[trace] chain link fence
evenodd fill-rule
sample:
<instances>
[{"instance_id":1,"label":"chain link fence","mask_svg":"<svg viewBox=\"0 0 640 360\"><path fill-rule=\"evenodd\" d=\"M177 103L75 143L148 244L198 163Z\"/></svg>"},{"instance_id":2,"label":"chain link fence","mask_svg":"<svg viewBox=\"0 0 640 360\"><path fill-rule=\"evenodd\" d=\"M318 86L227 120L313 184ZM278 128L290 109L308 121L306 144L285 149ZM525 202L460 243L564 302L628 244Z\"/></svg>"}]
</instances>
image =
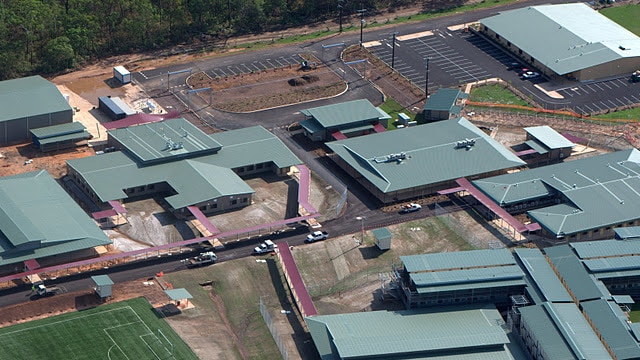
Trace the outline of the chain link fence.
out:
<instances>
[{"instance_id":1,"label":"chain link fence","mask_svg":"<svg viewBox=\"0 0 640 360\"><path fill-rule=\"evenodd\" d=\"M487 249L504 248L505 246L504 242L493 238L481 238L470 228L454 217L453 214L445 209L437 203L435 205L435 214L436 218L443 222L447 227L477 249Z\"/></svg>"},{"instance_id":2,"label":"chain link fence","mask_svg":"<svg viewBox=\"0 0 640 360\"><path fill-rule=\"evenodd\" d=\"M260 297L259 304L259 309L262 316L282 356L283 360L289 360L290 358L284 341L277 328L273 322L272 318L267 309L263 301L262 297Z\"/></svg>"}]
</instances>

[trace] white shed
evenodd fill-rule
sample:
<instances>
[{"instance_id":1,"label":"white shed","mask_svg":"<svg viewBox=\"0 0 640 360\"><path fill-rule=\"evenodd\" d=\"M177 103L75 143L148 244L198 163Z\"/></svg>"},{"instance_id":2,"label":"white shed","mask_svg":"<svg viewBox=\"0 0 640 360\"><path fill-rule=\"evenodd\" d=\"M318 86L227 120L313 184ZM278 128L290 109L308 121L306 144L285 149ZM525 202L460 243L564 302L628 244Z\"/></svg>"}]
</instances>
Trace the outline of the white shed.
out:
<instances>
[{"instance_id":1,"label":"white shed","mask_svg":"<svg viewBox=\"0 0 640 360\"><path fill-rule=\"evenodd\" d=\"M117 66L113 68L114 79L115 77L122 85L127 84L131 82L131 73L123 66Z\"/></svg>"}]
</instances>

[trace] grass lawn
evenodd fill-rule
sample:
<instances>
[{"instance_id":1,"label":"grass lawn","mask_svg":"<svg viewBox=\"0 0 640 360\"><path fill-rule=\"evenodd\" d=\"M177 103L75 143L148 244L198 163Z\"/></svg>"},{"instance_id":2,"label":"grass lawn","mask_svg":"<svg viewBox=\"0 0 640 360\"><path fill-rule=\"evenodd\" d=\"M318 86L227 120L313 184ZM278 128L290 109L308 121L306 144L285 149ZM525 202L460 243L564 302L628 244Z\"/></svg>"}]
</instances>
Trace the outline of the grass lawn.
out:
<instances>
[{"instance_id":1,"label":"grass lawn","mask_svg":"<svg viewBox=\"0 0 640 360\"><path fill-rule=\"evenodd\" d=\"M2 343L2 359L39 359L56 360L105 359L116 360L133 359L137 360L178 359L197 359L197 357L164 320L157 317L150 304L143 298L116 303L88 310L70 313L0 329L0 343Z\"/></svg>"},{"instance_id":2,"label":"grass lawn","mask_svg":"<svg viewBox=\"0 0 640 360\"><path fill-rule=\"evenodd\" d=\"M388 98L384 103L380 105L380 108L392 117L389 119L388 130L396 129L395 128L394 120L398 118L398 113L403 113L410 117L410 121L414 121L416 117L416 114L406 109L400 104L393 99Z\"/></svg>"},{"instance_id":3,"label":"grass lawn","mask_svg":"<svg viewBox=\"0 0 640 360\"><path fill-rule=\"evenodd\" d=\"M522 99L505 87L497 84L490 84L492 85L474 86L468 99L472 101L483 102L502 104L515 105L528 106L527 102Z\"/></svg>"},{"instance_id":4,"label":"grass lawn","mask_svg":"<svg viewBox=\"0 0 640 360\"><path fill-rule=\"evenodd\" d=\"M638 36L640 36L640 21L637 20L640 19L640 4L628 4L619 6L606 8L600 10L600 13L607 17Z\"/></svg>"},{"instance_id":5,"label":"grass lawn","mask_svg":"<svg viewBox=\"0 0 640 360\"><path fill-rule=\"evenodd\" d=\"M640 322L640 304L634 304L631 309L629 320L633 323L635 323Z\"/></svg>"}]
</instances>

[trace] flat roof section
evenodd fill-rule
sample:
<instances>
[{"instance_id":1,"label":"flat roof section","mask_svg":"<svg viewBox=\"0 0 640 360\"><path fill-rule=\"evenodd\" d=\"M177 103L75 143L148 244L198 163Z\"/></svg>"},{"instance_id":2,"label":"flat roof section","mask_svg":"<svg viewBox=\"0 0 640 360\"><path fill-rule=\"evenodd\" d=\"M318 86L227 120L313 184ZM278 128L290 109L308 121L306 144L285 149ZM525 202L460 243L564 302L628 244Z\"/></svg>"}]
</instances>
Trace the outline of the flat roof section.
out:
<instances>
[{"instance_id":1,"label":"flat roof section","mask_svg":"<svg viewBox=\"0 0 640 360\"><path fill-rule=\"evenodd\" d=\"M614 230L616 239L627 239L640 238L640 227L638 226L632 226L634 227L615 228Z\"/></svg>"},{"instance_id":2,"label":"flat roof section","mask_svg":"<svg viewBox=\"0 0 640 360\"><path fill-rule=\"evenodd\" d=\"M598 331L617 359L621 360L628 359L636 359L640 358L640 347L631 334L630 330L627 325L623 323L624 314L616 314L621 312L619 305L600 299L601 300L588 301L580 304L586 316L589 318L593 325Z\"/></svg>"},{"instance_id":3,"label":"flat roof section","mask_svg":"<svg viewBox=\"0 0 640 360\"><path fill-rule=\"evenodd\" d=\"M458 89L446 88L439 88L437 92L429 96L422 110L429 111L450 111L454 108L456 103L458 99L466 98L469 96Z\"/></svg>"},{"instance_id":4,"label":"flat roof section","mask_svg":"<svg viewBox=\"0 0 640 360\"><path fill-rule=\"evenodd\" d=\"M141 163L145 163L182 157L182 158L216 152L222 147L219 143L200 130L188 121L182 118L176 118L163 121L124 128L109 131L109 135L121 144Z\"/></svg>"},{"instance_id":5,"label":"flat roof section","mask_svg":"<svg viewBox=\"0 0 640 360\"><path fill-rule=\"evenodd\" d=\"M570 147L574 147L576 145L547 125L542 125L544 126L528 127L524 128L525 131L549 149L558 149Z\"/></svg>"},{"instance_id":6,"label":"flat roof section","mask_svg":"<svg viewBox=\"0 0 640 360\"><path fill-rule=\"evenodd\" d=\"M334 104L304 110L300 111L305 115L314 118L323 128L327 128L346 125L356 122L378 119L389 118L389 115L380 111L366 99L360 99L352 101Z\"/></svg>"},{"instance_id":7,"label":"flat roof section","mask_svg":"<svg viewBox=\"0 0 640 360\"><path fill-rule=\"evenodd\" d=\"M548 360L561 359L612 359L606 349L580 311L574 303L552 303L546 302L539 305L521 307L518 310L532 335L544 350L545 354L549 356Z\"/></svg>"},{"instance_id":8,"label":"flat roof section","mask_svg":"<svg viewBox=\"0 0 640 360\"><path fill-rule=\"evenodd\" d=\"M592 258L611 257L636 255L640 255L640 239L638 240L607 240L583 242L574 242L569 244L574 250L580 259L584 260ZM621 230L626 228L618 228L615 230Z\"/></svg>"},{"instance_id":9,"label":"flat roof section","mask_svg":"<svg viewBox=\"0 0 640 360\"><path fill-rule=\"evenodd\" d=\"M506 281L523 280L524 274L518 265L504 266L484 268L478 268L459 270L453 270L415 273L410 273L409 276L418 289L419 294L422 288L437 288L441 286L450 286L471 284L486 283L492 284ZM521 282L524 286L524 281Z\"/></svg>"},{"instance_id":10,"label":"flat roof section","mask_svg":"<svg viewBox=\"0 0 640 360\"><path fill-rule=\"evenodd\" d=\"M486 267L492 267L508 265L517 265L509 249L502 249L488 249L441 253L401 256L400 258L406 270L410 273L456 269L460 269Z\"/></svg>"},{"instance_id":11,"label":"flat roof section","mask_svg":"<svg viewBox=\"0 0 640 360\"><path fill-rule=\"evenodd\" d=\"M34 129L30 129L31 134L39 139L45 139L51 137L61 136L76 133L86 132L86 127L82 123L78 122L73 122L69 123L61 124Z\"/></svg>"},{"instance_id":12,"label":"flat roof section","mask_svg":"<svg viewBox=\"0 0 640 360\"><path fill-rule=\"evenodd\" d=\"M560 245L544 249L551 262L570 291L577 300L581 303L587 300L601 299L604 296L596 284L593 278L591 278L581 262L576 256L568 245Z\"/></svg>"},{"instance_id":13,"label":"flat roof section","mask_svg":"<svg viewBox=\"0 0 640 360\"><path fill-rule=\"evenodd\" d=\"M480 305L478 306L452 306L418 310L361 312L348 314L326 315L305 318L319 353L324 358L335 356L342 358L369 358L373 357L402 358L410 354L412 359L439 357L447 358L454 355L476 359L486 359L482 355L484 351L490 351L493 359L514 359L504 345L510 343L503 328L504 322L493 305Z\"/></svg>"},{"instance_id":14,"label":"flat roof section","mask_svg":"<svg viewBox=\"0 0 640 360\"><path fill-rule=\"evenodd\" d=\"M531 278L534 286L538 289L540 294L543 296L545 301L554 302L573 302L573 300L562 283L560 281L542 253L539 249L516 248L513 253L520 261L525 271Z\"/></svg>"}]
</instances>

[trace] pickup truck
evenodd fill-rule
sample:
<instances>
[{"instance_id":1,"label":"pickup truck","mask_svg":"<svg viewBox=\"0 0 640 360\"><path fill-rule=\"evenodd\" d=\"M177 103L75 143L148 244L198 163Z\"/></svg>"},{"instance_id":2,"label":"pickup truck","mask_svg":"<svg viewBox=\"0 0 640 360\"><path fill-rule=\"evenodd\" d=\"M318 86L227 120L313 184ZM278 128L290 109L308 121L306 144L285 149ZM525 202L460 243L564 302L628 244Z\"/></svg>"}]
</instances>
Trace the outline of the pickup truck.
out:
<instances>
[{"instance_id":1,"label":"pickup truck","mask_svg":"<svg viewBox=\"0 0 640 360\"><path fill-rule=\"evenodd\" d=\"M400 213L409 213L417 211L421 209L421 205L413 203L411 203L406 205L405 205L401 208Z\"/></svg>"},{"instance_id":2,"label":"pickup truck","mask_svg":"<svg viewBox=\"0 0 640 360\"><path fill-rule=\"evenodd\" d=\"M200 254L194 257L186 259L180 261L190 268L208 265L215 263L217 260L217 255L213 252L209 251L209 252L200 253Z\"/></svg>"},{"instance_id":3,"label":"pickup truck","mask_svg":"<svg viewBox=\"0 0 640 360\"><path fill-rule=\"evenodd\" d=\"M325 231L315 231L306 236L305 242L310 243L327 239L329 234Z\"/></svg>"},{"instance_id":4,"label":"pickup truck","mask_svg":"<svg viewBox=\"0 0 640 360\"><path fill-rule=\"evenodd\" d=\"M274 252L277 247L277 245L270 240L265 240L265 242L254 248L253 253L254 254L256 255L269 253Z\"/></svg>"}]
</instances>

